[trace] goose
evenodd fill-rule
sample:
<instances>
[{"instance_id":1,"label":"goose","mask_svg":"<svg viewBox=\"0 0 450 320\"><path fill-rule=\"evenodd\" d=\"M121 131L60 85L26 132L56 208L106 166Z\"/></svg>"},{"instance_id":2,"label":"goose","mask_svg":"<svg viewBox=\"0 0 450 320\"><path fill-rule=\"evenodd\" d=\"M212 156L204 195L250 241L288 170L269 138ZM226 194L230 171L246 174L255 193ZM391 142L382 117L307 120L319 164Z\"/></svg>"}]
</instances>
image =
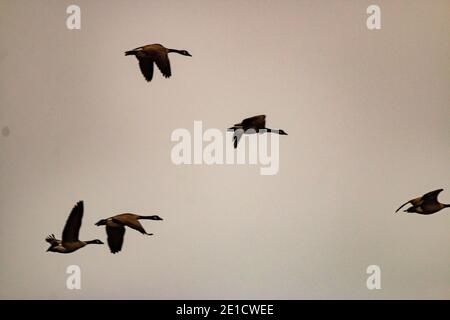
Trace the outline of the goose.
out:
<instances>
[{"instance_id":1,"label":"goose","mask_svg":"<svg viewBox=\"0 0 450 320\"><path fill-rule=\"evenodd\" d=\"M422 196L408 201L399 207L395 212L397 212L403 207L408 204L413 205L405 210L403 212L416 213L424 215L429 215L437 212L445 208L450 207L450 204L446 204L440 203L437 199L439 193L443 191L443 189L439 189L427 193Z\"/></svg>"},{"instance_id":2,"label":"goose","mask_svg":"<svg viewBox=\"0 0 450 320\"><path fill-rule=\"evenodd\" d=\"M236 124L232 127L227 129L234 132L233 138L234 144L234 148L237 148L238 143L243 133L244 134L259 133L261 129L266 131L264 132L269 132L276 133L280 135L287 135L286 131L279 129L274 129L266 128L266 115L259 115L245 119L240 123Z\"/></svg>"},{"instance_id":3,"label":"goose","mask_svg":"<svg viewBox=\"0 0 450 320\"><path fill-rule=\"evenodd\" d=\"M134 55L138 60L140 69L145 79L149 82L153 79L153 70L154 68L153 63L155 63L165 78L169 78L171 75L171 69L168 54L172 52L177 53L181 55L192 57L188 51L184 50L170 49L166 48L160 44L150 44L130 50L125 52L125 56Z\"/></svg>"},{"instance_id":4,"label":"goose","mask_svg":"<svg viewBox=\"0 0 450 320\"><path fill-rule=\"evenodd\" d=\"M83 241L79 240L79 231L81 226L84 208L83 201L78 201L72 210L66 222L62 235L62 240L56 239L53 233L45 239L50 245L46 252L70 253L82 248L89 244L104 244L102 241L97 239L88 241Z\"/></svg>"},{"instance_id":5,"label":"goose","mask_svg":"<svg viewBox=\"0 0 450 320\"><path fill-rule=\"evenodd\" d=\"M107 241L111 252L114 254L121 251L124 239L125 229L126 226L130 228L134 229L140 232L145 235L154 235L151 233L147 233L139 221L140 219L153 220L163 220L162 218L156 215L148 216L142 216L130 213L124 213L105 219L100 220L94 225L99 226L106 225L106 232L108 237Z\"/></svg>"}]
</instances>

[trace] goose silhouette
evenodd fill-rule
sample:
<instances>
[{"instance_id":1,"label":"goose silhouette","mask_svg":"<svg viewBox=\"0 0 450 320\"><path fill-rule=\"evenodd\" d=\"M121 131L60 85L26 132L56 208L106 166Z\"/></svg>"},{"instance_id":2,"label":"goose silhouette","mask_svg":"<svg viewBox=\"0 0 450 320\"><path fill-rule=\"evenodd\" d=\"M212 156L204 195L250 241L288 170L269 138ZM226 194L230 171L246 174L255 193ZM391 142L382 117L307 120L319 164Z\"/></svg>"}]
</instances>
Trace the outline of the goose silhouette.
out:
<instances>
[{"instance_id":1,"label":"goose silhouette","mask_svg":"<svg viewBox=\"0 0 450 320\"><path fill-rule=\"evenodd\" d=\"M437 212L445 208L450 207L450 204L445 204L441 203L437 200L438 194L444 190L442 189L438 189L427 193L420 197L412 199L408 201L402 205L395 211L396 213L407 204L411 204L411 207L408 208L403 212L416 213L424 215L429 215Z\"/></svg>"},{"instance_id":2,"label":"goose silhouette","mask_svg":"<svg viewBox=\"0 0 450 320\"><path fill-rule=\"evenodd\" d=\"M155 63L163 75L164 77L168 78L172 76L170 63L168 55L170 53L178 53L178 54L191 57L191 55L188 51L184 50L170 49L166 48L160 44L150 44L127 51L125 53L126 56L130 55L134 55L138 60L140 69L145 79L149 82L152 80L153 76L154 63Z\"/></svg>"},{"instance_id":3,"label":"goose silhouette","mask_svg":"<svg viewBox=\"0 0 450 320\"><path fill-rule=\"evenodd\" d=\"M234 148L237 148L238 143L243 134L259 133L263 130L269 133L275 133L281 135L288 135L285 131L281 129L271 129L266 127L266 115L259 115L244 119L241 123L236 124L232 127L227 129L234 132L233 139L234 144Z\"/></svg>"},{"instance_id":4,"label":"goose silhouette","mask_svg":"<svg viewBox=\"0 0 450 320\"><path fill-rule=\"evenodd\" d=\"M84 208L83 201L79 201L74 207L71 212L67 220L63 231L61 240L55 238L54 234L50 235L45 239L51 245L46 251L61 253L70 253L82 248L89 244L104 244L102 241L97 239L88 241L83 241L79 240L79 231L81 226L83 215Z\"/></svg>"},{"instance_id":5,"label":"goose silhouette","mask_svg":"<svg viewBox=\"0 0 450 320\"><path fill-rule=\"evenodd\" d=\"M146 235L154 235L150 233L147 233L139 221L140 219L153 220L164 220L157 215L147 216L142 216L130 213L124 213L105 219L99 221L94 225L99 226L105 225L108 238L108 244L111 252L114 253L121 251L124 239L125 227L128 227L138 231Z\"/></svg>"}]
</instances>

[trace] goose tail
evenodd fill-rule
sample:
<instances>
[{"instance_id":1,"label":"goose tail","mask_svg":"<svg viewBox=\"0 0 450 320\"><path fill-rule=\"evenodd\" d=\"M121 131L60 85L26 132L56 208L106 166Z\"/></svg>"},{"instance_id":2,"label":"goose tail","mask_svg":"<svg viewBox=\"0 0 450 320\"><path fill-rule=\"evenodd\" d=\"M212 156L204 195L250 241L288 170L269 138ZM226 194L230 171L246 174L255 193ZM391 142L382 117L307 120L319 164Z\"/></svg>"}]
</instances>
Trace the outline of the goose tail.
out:
<instances>
[{"instance_id":1,"label":"goose tail","mask_svg":"<svg viewBox=\"0 0 450 320\"><path fill-rule=\"evenodd\" d=\"M136 55L136 52L138 51L134 50L129 50L131 51L126 51L125 54L125 56L132 55Z\"/></svg>"},{"instance_id":2,"label":"goose tail","mask_svg":"<svg viewBox=\"0 0 450 320\"><path fill-rule=\"evenodd\" d=\"M239 129L243 129L241 125L239 124L235 124L234 126L227 129L227 131L235 131Z\"/></svg>"}]
</instances>

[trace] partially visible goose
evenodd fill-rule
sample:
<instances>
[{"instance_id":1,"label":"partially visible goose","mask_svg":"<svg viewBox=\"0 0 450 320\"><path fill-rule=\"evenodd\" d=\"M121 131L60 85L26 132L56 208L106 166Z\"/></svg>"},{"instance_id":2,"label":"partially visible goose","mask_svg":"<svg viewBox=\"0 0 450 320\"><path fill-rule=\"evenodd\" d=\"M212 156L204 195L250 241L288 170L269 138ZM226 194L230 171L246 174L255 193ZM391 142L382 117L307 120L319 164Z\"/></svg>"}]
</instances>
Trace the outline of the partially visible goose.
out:
<instances>
[{"instance_id":1,"label":"partially visible goose","mask_svg":"<svg viewBox=\"0 0 450 320\"><path fill-rule=\"evenodd\" d=\"M444 190L442 189L438 189L425 194L422 196L408 201L398 208L395 212L397 212L403 207L408 204L411 204L412 206L403 211L405 212L416 213L424 215L429 215L437 212L445 208L450 207L450 204L445 204L441 203L437 200L438 194Z\"/></svg>"},{"instance_id":2,"label":"partially visible goose","mask_svg":"<svg viewBox=\"0 0 450 320\"><path fill-rule=\"evenodd\" d=\"M232 127L227 130L234 132L233 138L234 144L234 148L237 148L238 143L243 133L244 134L258 133L262 130L265 130L265 132L269 132L276 133L282 135L288 135L285 131L281 129L274 129L266 128L266 117L264 114L244 119L241 123L236 124Z\"/></svg>"},{"instance_id":3,"label":"partially visible goose","mask_svg":"<svg viewBox=\"0 0 450 320\"><path fill-rule=\"evenodd\" d=\"M147 216L142 216L130 213L124 213L106 219L102 219L95 224L99 226L105 225L108 238L108 244L110 249L112 253L116 253L120 251L122 247L124 239L125 230L125 226L129 227L149 236L154 234L147 233L139 221L140 219L153 220L164 220L157 215Z\"/></svg>"},{"instance_id":4,"label":"partially visible goose","mask_svg":"<svg viewBox=\"0 0 450 320\"><path fill-rule=\"evenodd\" d=\"M150 82L153 76L154 62L157 65L164 77L169 78L171 75L171 69L168 54L172 52L177 53L181 55L187 56L191 56L188 51L184 50L170 49L166 48L160 44L150 44L127 51L125 53L126 56L130 55L134 55L138 59L141 72L147 81Z\"/></svg>"},{"instance_id":5,"label":"partially visible goose","mask_svg":"<svg viewBox=\"0 0 450 320\"><path fill-rule=\"evenodd\" d=\"M61 253L70 253L75 251L89 244L103 244L103 242L97 239L89 241L83 241L79 240L79 231L81 226L83 214L83 201L79 201L74 207L71 212L66 222L62 235L62 240L56 239L54 235L49 235L45 240L51 245L46 251Z\"/></svg>"}]
</instances>

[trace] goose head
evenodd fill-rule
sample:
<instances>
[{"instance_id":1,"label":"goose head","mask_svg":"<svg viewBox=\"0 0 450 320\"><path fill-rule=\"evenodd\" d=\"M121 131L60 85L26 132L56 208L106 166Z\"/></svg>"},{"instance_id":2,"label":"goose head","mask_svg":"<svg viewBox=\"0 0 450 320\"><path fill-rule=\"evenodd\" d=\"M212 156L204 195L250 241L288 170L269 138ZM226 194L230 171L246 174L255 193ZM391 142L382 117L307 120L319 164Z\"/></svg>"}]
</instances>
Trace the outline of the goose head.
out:
<instances>
[{"instance_id":1,"label":"goose head","mask_svg":"<svg viewBox=\"0 0 450 320\"><path fill-rule=\"evenodd\" d=\"M281 135L288 135L284 130L281 129L277 132Z\"/></svg>"},{"instance_id":2,"label":"goose head","mask_svg":"<svg viewBox=\"0 0 450 320\"><path fill-rule=\"evenodd\" d=\"M186 56L192 57L192 55L186 50L181 50L180 49L179 54Z\"/></svg>"},{"instance_id":3,"label":"goose head","mask_svg":"<svg viewBox=\"0 0 450 320\"><path fill-rule=\"evenodd\" d=\"M153 220L164 220L162 218L157 215L152 215L154 216L149 216L148 219Z\"/></svg>"}]
</instances>

